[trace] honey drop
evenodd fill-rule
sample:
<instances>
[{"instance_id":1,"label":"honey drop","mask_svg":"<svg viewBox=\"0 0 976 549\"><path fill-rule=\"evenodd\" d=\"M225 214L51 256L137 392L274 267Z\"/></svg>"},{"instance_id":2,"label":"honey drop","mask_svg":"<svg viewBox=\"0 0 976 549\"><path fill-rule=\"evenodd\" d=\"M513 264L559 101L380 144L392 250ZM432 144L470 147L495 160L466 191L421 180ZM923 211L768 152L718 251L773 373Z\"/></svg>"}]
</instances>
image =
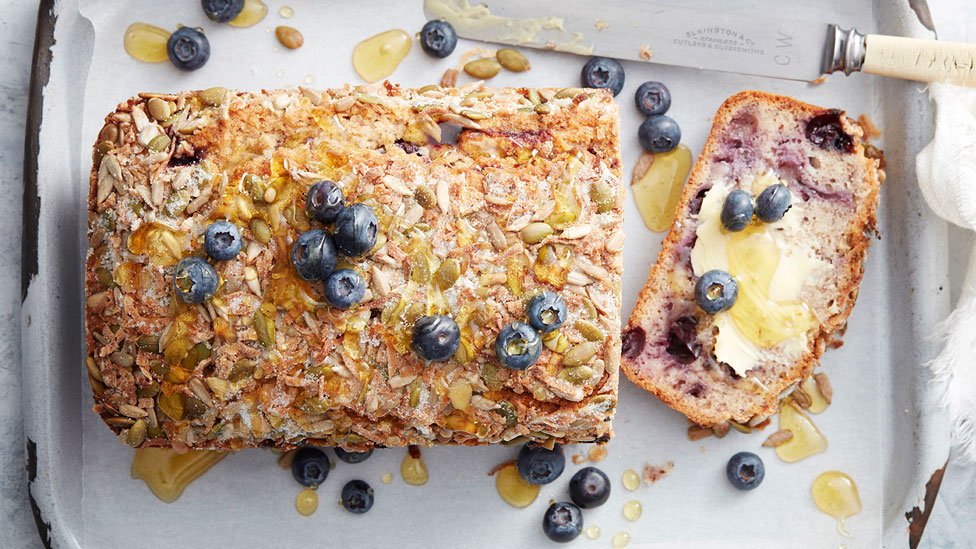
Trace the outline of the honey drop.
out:
<instances>
[{"instance_id":1,"label":"honey drop","mask_svg":"<svg viewBox=\"0 0 976 549\"><path fill-rule=\"evenodd\" d=\"M629 469L624 472L622 480L623 484L628 490L633 491L637 490L640 485L640 477L633 469Z\"/></svg>"},{"instance_id":2,"label":"honey drop","mask_svg":"<svg viewBox=\"0 0 976 549\"><path fill-rule=\"evenodd\" d=\"M508 464L498 471L496 478L496 488L501 498L506 502L516 508L524 508L532 504L536 499L540 491L540 486L526 482L519 474L516 466L512 464Z\"/></svg>"},{"instance_id":3,"label":"honey drop","mask_svg":"<svg viewBox=\"0 0 976 549\"><path fill-rule=\"evenodd\" d=\"M355 46L352 56L353 67L362 79L370 83L376 82L392 74L397 67L409 52L412 46L412 39L404 30L394 29L376 35L362 41Z\"/></svg>"},{"instance_id":4,"label":"honey drop","mask_svg":"<svg viewBox=\"0 0 976 549\"><path fill-rule=\"evenodd\" d=\"M129 25L124 34L124 50L132 57L140 61L151 63L156 63L168 60L167 45L170 34L167 30L140 22L136 22Z\"/></svg>"},{"instance_id":5,"label":"honey drop","mask_svg":"<svg viewBox=\"0 0 976 549\"><path fill-rule=\"evenodd\" d=\"M419 452L419 448L415 453L412 449L416 447L410 446L411 450L404 458L401 464L401 476L408 485L419 486L425 484L428 479L428 472L425 464Z\"/></svg>"},{"instance_id":6,"label":"honey drop","mask_svg":"<svg viewBox=\"0 0 976 549\"><path fill-rule=\"evenodd\" d=\"M592 540L598 539L601 534L601 530L599 526L593 525L587 528L585 532L587 537Z\"/></svg>"},{"instance_id":7,"label":"honey drop","mask_svg":"<svg viewBox=\"0 0 976 549\"><path fill-rule=\"evenodd\" d=\"M642 513L642 506L640 502L636 500L632 500L627 502L624 506L623 510L623 514L626 519L630 521L636 521L641 517Z\"/></svg>"},{"instance_id":8,"label":"honey drop","mask_svg":"<svg viewBox=\"0 0 976 549\"><path fill-rule=\"evenodd\" d=\"M811 490L814 501L819 509L837 520L837 529L843 536L850 537L850 534L846 531L845 524L847 519L861 512L862 506L856 486L852 478L846 474L838 471L829 471L820 475L814 480Z\"/></svg>"},{"instance_id":9,"label":"honey drop","mask_svg":"<svg viewBox=\"0 0 976 549\"><path fill-rule=\"evenodd\" d=\"M630 540L630 534L627 532L619 532L613 537L612 544L615 549L621 549L625 547L629 544Z\"/></svg>"},{"instance_id":10,"label":"honey drop","mask_svg":"<svg viewBox=\"0 0 976 549\"><path fill-rule=\"evenodd\" d=\"M634 179L631 184L631 190L642 219L649 230L656 232L663 232L668 230L674 220L677 206L684 184L692 165L692 154L687 146L680 144L673 150L666 153L654 154L652 162L643 175Z\"/></svg>"},{"instance_id":11,"label":"honey drop","mask_svg":"<svg viewBox=\"0 0 976 549\"><path fill-rule=\"evenodd\" d=\"M804 390L811 398L811 405L806 410L807 412L815 414L821 413L827 408L828 403L819 390L812 376L805 378L799 387Z\"/></svg>"},{"instance_id":12,"label":"honey drop","mask_svg":"<svg viewBox=\"0 0 976 549\"><path fill-rule=\"evenodd\" d=\"M242 28L250 27L258 23L266 17L268 10L267 6L260 0L245 0L244 5L241 12L232 20L228 24L235 27Z\"/></svg>"},{"instance_id":13,"label":"honey drop","mask_svg":"<svg viewBox=\"0 0 976 549\"><path fill-rule=\"evenodd\" d=\"M311 489L303 489L298 495L296 499L296 508L299 513L304 516L309 516L316 511L318 503L317 493Z\"/></svg>"},{"instance_id":14,"label":"honey drop","mask_svg":"<svg viewBox=\"0 0 976 549\"><path fill-rule=\"evenodd\" d=\"M777 446L775 450L780 459L786 462L795 462L827 450L827 440L820 432L808 417L797 409L791 402L786 401L781 406L779 422L779 430L790 430L793 434L793 438L788 441Z\"/></svg>"}]
</instances>

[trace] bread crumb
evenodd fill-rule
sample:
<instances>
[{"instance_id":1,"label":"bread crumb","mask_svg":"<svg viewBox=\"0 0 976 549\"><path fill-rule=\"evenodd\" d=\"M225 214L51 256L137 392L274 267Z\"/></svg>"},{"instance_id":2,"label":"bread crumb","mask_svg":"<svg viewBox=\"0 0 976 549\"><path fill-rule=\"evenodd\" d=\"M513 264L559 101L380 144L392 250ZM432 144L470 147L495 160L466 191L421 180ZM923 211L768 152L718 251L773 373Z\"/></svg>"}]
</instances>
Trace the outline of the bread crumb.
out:
<instances>
[{"instance_id":1,"label":"bread crumb","mask_svg":"<svg viewBox=\"0 0 976 549\"><path fill-rule=\"evenodd\" d=\"M858 123L863 130L867 139L878 139L882 134L881 130L873 123L867 115L862 113L858 118Z\"/></svg>"},{"instance_id":2,"label":"bread crumb","mask_svg":"<svg viewBox=\"0 0 976 549\"><path fill-rule=\"evenodd\" d=\"M599 31L601 31L609 27L609 23L599 18L596 18L594 24L595 28Z\"/></svg>"},{"instance_id":3,"label":"bread crumb","mask_svg":"<svg viewBox=\"0 0 976 549\"><path fill-rule=\"evenodd\" d=\"M646 484L650 485L668 475L674 468L674 461L669 461L662 466L656 466L648 464L645 464L643 471L643 478Z\"/></svg>"},{"instance_id":4,"label":"bread crumb","mask_svg":"<svg viewBox=\"0 0 976 549\"><path fill-rule=\"evenodd\" d=\"M653 53L648 44L642 44L639 53L639 57L643 60L647 61L651 59L653 55Z\"/></svg>"},{"instance_id":5,"label":"bread crumb","mask_svg":"<svg viewBox=\"0 0 976 549\"><path fill-rule=\"evenodd\" d=\"M827 78L826 75L824 75L810 82L811 85L819 85L825 83Z\"/></svg>"}]
</instances>

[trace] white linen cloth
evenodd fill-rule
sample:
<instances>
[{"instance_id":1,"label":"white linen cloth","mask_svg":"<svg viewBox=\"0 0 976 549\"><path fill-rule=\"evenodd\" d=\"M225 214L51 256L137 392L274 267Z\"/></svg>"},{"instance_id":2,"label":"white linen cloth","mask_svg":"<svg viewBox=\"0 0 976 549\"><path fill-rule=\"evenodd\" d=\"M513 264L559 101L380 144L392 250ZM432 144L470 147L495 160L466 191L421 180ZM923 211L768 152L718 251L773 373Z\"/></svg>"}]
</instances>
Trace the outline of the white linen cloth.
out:
<instances>
[{"instance_id":1,"label":"white linen cloth","mask_svg":"<svg viewBox=\"0 0 976 549\"><path fill-rule=\"evenodd\" d=\"M976 232L976 89L940 84L930 84L929 93L935 107L935 130L933 139L916 157L917 178L924 198L935 213L948 221ZM976 463L976 246L974 246L958 302L952 313L934 329L934 336L943 346L939 355L928 364L939 382L943 382L946 389L941 402L947 409L952 426L952 440L957 456L971 463Z\"/></svg>"}]
</instances>

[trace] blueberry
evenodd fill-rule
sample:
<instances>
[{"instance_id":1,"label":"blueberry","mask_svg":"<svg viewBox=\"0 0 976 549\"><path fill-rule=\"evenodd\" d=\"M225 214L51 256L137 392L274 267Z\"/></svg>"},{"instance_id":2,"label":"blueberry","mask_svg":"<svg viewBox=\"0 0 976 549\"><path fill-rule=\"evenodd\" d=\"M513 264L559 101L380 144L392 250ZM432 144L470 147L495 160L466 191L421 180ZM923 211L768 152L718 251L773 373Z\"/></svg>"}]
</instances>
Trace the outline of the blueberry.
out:
<instances>
[{"instance_id":1,"label":"blueberry","mask_svg":"<svg viewBox=\"0 0 976 549\"><path fill-rule=\"evenodd\" d=\"M693 316L681 316L673 321L668 331L666 351L669 355L673 356L678 363L684 364L688 364L698 359L701 354L702 346L697 339L697 319Z\"/></svg>"},{"instance_id":2,"label":"blueberry","mask_svg":"<svg viewBox=\"0 0 976 549\"><path fill-rule=\"evenodd\" d=\"M209 60L210 50L209 41L203 33L195 28L181 27L172 33L167 42L167 51L169 58L174 65L181 70L190 71L201 68Z\"/></svg>"},{"instance_id":3,"label":"blueberry","mask_svg":"<svg viewBox=\"0 0 976 549\"><path fill-rule=\"evenodd\" d=\"M643 148L649 152L654 153L662 153L671 151L679 144L681 137L681 133L680 128L674 120L664 115L652 115L645 119L638 128L638 139Z\"/></svg>"},{"instance_id":4,"label":"blueberry","mask_svg":"<svg viewBox=\"0 0 976 549\"><path fill-rule=\"evenodd\" d=\"M340 188L332 181L324 180L315 183L310 187L307 195L306 206L306 213L308 217L315 219L324 224L332 224L339 212L343 209L344 203L344 197Z\"/></svg>"},{"instance_id":5,"label":"blueberry","mask_svg":"<svg viewBox=\"0 0 976 549\"><path fill-rule=\"evenodd\" d=\"M494 346L497 358L502 365L511 369L524 370L535 363L541 354L541 339L539 333L530 325L519 322L514 322L502 328L497 337Z\"/></svg>"},{"instance_id":6,"label":"blueberry","mask_svg":"<svg viewBox=\"0 0 976 549\"><path fill-rule=\"evenodd\" d=\"M215 268L205 260L198 257L188 257L181 260L176 267L173 281L175 290L181 299L187 303L202 303L211 299L216 291L219 283L219 278Z\"/></svg>"},{"instance_id":7,"label":"blueberry","mask_svg":"<svg viewBox=\"0 0 976 549\"><path fill-rule=\"evenodd\" d=\"M230 21L239 15L243 8L245 0L201 0L201 5L203 10L209 19L219 23L225 23Z\"/></svg>"},{"instance_id":8,"label":"blueberry","mask_svg":"<svg viewBox=\"0 0 976 549\"><path fill-rule=\"evenodd\" d=\"M527 310L528 320L532 327L542 333L548 333L558 329L565 322L567 314L567 309L564 301L560 295L545 290L543 293L532 298L529 302Z\"/></svg>"},{"instance_id":9,"label":"blueberry","mask_svg":"<svg viewBox=\"0 0 976 549\"><path fill-rule=\"evenodd\" d=\"M611 486L608 476L602 471L594 467L585 467L576 472L571 479L569 485L570 497L576 505L582 508L590 508L597 507L605 503L610 496Z\"/></svg>"},{"instance_id":10,"label":"blueberry","mask_svg":"<svg viewBox=\"0 0 976 549\"><path fill-rule=\"evenodd\" d=\"M543 485L553 482L561 475L565 467L565 459L563 451L559 444L554 445L552 451L544 447L525 444L520 451L516 463L519 474L524 480L532 484Z\"/></svg>"},{"instance_id":11,"label":"blueberry","mask_svg":"<svg viewBox=\"0 0 976 549\"><path fill-rule=\"evenodd\" d=\"M433 315L419 319L415 324L412 330L412 338L411 347L417 355L427 362L441 362L446 361L456 353L460 340L460 330L455 321L446 315Z\"/></svg>"},{"instance_id":12,"label":"blueberry","mask_svg":"<svg viewBox=\"0 0 976 549\"><path fill-rule=\"evenodd\" d=\"M343 488L341 494L341 503L348 511L358 514L366 513L372 507L374 500L374 494L372 489L369 484L362 480L350 480Z\"/></svg>"},{"instance_id":13,"label":"blueberry","mask_svg":"<svg viewBox=\"0 0 976 549\"><path fill-rule=\"evenodd\" d=\"M321 485L326 479L331 468L330 460L322 450L312 447L300 448L295 454L291 466L292 474L296 481L305 486L310 487L315 487Z\"/></svg>"},{"instance_id":14,"label":"blueberry","mask_svg":"<svg viewBox=\"0 0 976 549\"><path fill-rule=\"evenodd\" d=\"M756 214L763 222L774 222L780 220L791 207L791 195L787 186L781 183L777 183L769 186L764 189L756 199Z\"/></svg>"},{"instance_id":15,"label":"blueberry","mask_svg":"<svg viewBox=\"0 0 976 549\"><path fill-rule=\"evenodd\" d=\"M340 252L349 257L360 257L369 251L374 245L376 241L378 226L377 218L372 209L364 204L353 204L341 210L335 218L333 231L336 245Z\"/></svg>"},{"instance_id":16,"label":"blueberry","mask_svg":"<svg viewBox=\"0 0 976 549\"><path fill-rule=\"evenodd\" d=\"M724 202L720 217L721 222L724 228L729 231L736 232L743 230L752 222L754 207L751 195L745 190L737 189L730 192L727 196Z\"/></svg>"},{"instance_id":17,"label":"blueberry","mask_svg":"<svg viewBox=\"0 0 976 549\"><path fill-rule=\"evenodd\" d=\"M370 457L373 451L372 448L364 452L353 452L344 450L340 447L336 447L334 450L338 459L344 462L352 464L363 462Z\"/></svg>"},{"instance_id":18,"label":"blueberry","mask_svg":"<svg viewBox=\"0 0 976 549\"><path fill-rule=\"evenodd\" d=\"M665 114L671 105L671 96L668 87L661 82L649 81L640 85L635 94L635 101L637 109L645 116Z\"/></svg>"},{"instance_id":19,"label":"blueberry","mask_svg":"<svg viewBox=\"0 0 976 549\"><path fill-rule=\"evenodd\" d=\"M208 226L205 231L204 247L208 256L216 261L223 261L232 259L238 255L242 246L242 241L238 227L232 223L221 220L213 223Z\"/></svg>"},{"instance_id":20,"label":"blueberry","mask_svg":"<svg viewBox=\"0 0 976 549\"><path fill-rule=\"evenodd\" d=\"M614 59L602 57L592 57L583 67L581 73L581 82L584 87L593 88L602 88L609 89L615 97L622 90L625 78L624 69L620 63Z\"/></svg>"},{"instance_id":21,"label":"blueberry","mask_svg":"<svg viewBox=\"0 0 976 549\"><path fill-rule=\"evenodd\" d=\"M843 130L842 111L834 109L817 116L809 121L805 129L805 135L812 143L825 150L847 153L853 152L853 137Z\"/></svg>"},{"instance_id":22,"label":"blueberry","mask_svg":"<svg viewBox=\"0 0 976 549\"><path fill-rule=\"evenodd\" d=\"M431 20L426 23L422 28L420 32L420 43L421 47L425 53L433 57L442 58L449 56L455 49L457 42L457 36L455 30L451 24L445 21Z\"/></svg>"},{"instance_id":23,"label":"blueberry","mask_svg":"<svg viewBox=\"0 0 976 549\"><path fill-rule=\"evenodd\" d=\"M359 303L365 294L366 284L363 278L356 271L349 269L341 269L331 274L326 281L324 295L327 302L333 307L341 309L347 309Z\"/></svg>"},{"instance_id":24,"label":"blueberry","mask_svg":"<svg viewBox=\"0 0 976 549\"><path fill-rule=\"evenodd\" d=\"M736 303L738 292L738 282L728 273L721 270L711 270L704 273L695 284L694 294L696 303L707 313L713 315L729 309Z\"/></svg>"},{"instance_id":25,"label":"blueberry","mask_svg":"<svg viewBox=\"0 0 976 549\"><path fill-rule=\"evenodd\" d=\"M726 473L729 480L733 486L741 490L751 490L757 487L763 481L764 475L764 465L760 457L754 453L742 451L736 454L731 457L726 467Z\"/></svg>"},{"instance_id":26,"label":"blueberry","mask_svg":"<svg viewBox=\"0 0 976 549\"><path fill-rule=\"evenodd\" d=\"M571 541L580 535L583 525L583 519L581 511L577 506L567 502L555 502L548 507L543 519L543 530L546 536L553 541L562 543Z\"/></svg>"},{"instance_id":27,"label":"blueberry","mask_svg":"<svg viewBox=\"0 0 976 549\"><path fill-rule=\"evenodd\" d=\"M331 236L325 231L314 229L302 233L296 240L292 246L291 253L291 261L298 274L302 279L311 281L328 279L335 267L337 260L337 253Z\"/></svg>"}]
</instances>

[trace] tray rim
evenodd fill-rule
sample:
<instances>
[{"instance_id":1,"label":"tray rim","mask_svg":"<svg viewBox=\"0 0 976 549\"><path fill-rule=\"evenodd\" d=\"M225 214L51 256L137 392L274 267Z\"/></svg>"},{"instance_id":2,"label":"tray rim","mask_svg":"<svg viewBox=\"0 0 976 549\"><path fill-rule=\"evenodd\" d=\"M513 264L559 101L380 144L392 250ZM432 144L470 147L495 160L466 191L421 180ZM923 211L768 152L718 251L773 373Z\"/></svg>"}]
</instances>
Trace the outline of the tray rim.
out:
<instances>
[{"instance_id":1,"label":"tray rim","mask_svg":"<svg viewBox=\"0 0 976 549\"><path fill-rule=\"evenodd\" d=\"M71 527L64 502L48 469L61 451L56 447L56 431L42 417L43 406L31 406L32 379L24 365L35 363L42 355L34 345L41 329L33 326L32 315L41 316L47 311L35 307L29 293L32 284L45 284L50 272L40 272L38 264L39 224L42 208L39 186L40 135L45 109L44 94L51 82L51 70L57 46L55 36L59 16L66 8L75 9L77 0L40 0L39 4L31 71L25 140L21 288L22 368L24 372L25 441L27 452L27 475L29 502L40 540L45 547L82 547ZM938 387L927 381L927 370L920 370L920 387L914 395L921 415L913 429L920 451L918 469L933 472L927 476L920 476L905 483L915 489L900 505L908 525L885 524L888 508L883 509L882 524L884 545L899 542L907 532L910 548L918 545L937 496L948 458L948 431L944 410L936 403ZM919 38L928 38L929 34L918 20L908 0L901 0L892 16L902 34ZM938 226L945 233L943 220L932 220ZM934 443L945 443L945 449L935 449ZM76 10L67 15L83 18ZM51 443L39 446L36 441Z\"/></svg>"}]
</instances>

